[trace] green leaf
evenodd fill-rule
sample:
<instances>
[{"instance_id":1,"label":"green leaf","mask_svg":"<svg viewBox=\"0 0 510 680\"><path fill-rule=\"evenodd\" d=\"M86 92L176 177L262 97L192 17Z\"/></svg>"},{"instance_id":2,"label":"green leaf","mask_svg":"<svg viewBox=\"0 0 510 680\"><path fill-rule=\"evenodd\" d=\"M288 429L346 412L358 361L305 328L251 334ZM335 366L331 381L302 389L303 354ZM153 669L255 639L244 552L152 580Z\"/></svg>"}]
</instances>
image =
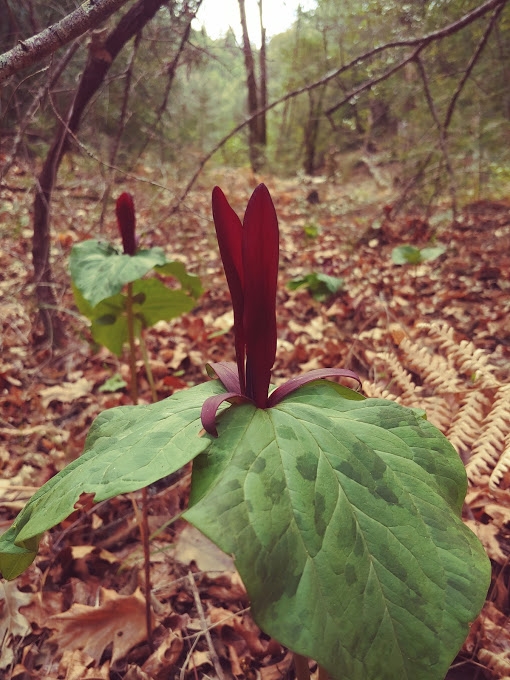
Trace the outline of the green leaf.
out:
<instances>
[{"instance_id":1,"label":"green leaf","mask_svg":"<svg viewBox=\"0 0 510 680\"><path fill-rule=\"evenodd\" d=\"M161 248L153 248L149 250L141 250L132 256L121 254L112 245L91 239L75 245L71 251L70 260L70 268L72 280L81 293L84 299L94 307L101 301L120 292L122 286L143 276L155 266L164 264L166 260L164 252Z\"/></svg>"},{"instance_id":2,"label":"green leaf","mask_svg":"<svg viewBox=\"0 0 510 680\"><path fill-rule=\"evenodd\" d=\"M438 246L422 248L421 252L421 256L423 261L431 261L438 258L446 251L446 247L441 245L436 245Z\"/></svg>"},{"instance_id":3,"label":"green leaf","mask_svg":"<svg viewBox=\"0 0 510 680\"><path fill-rule=\"evenodd\" d=\"M409 264L417 264L421 263L422 259L421 254L419 249L414 246L408 245L400 245L402 246L395 247L392 251L391 257L393 262L398 265Z\"/></svg>"},{"instance_id":4,"label":"green leaf","mask_svg":"<svg viewBox=\"0 0 510 680\"><path fill-rule=\"evenodd\" d=\"M155 267L155 271L160 274L166 276L173 276L181 283L182 287L186 290L196 299L202 294L203 290L199 276L188 274L183 263L176 261L171 262L167 262L163 265Z\"/></svg>"},{"instance_id":5,"label":"green leaf","mask_svg":"<svg viewBox=\"0 0 510 680\"><path fill-rule=\"evenodd\" d=\"M140 319L144 328L150 327L161 320L169 320L191 310L195 303L194 299L187 294L182 290L174 290L169 288L157 279L151 278L133 282L133 290L134 298L140 300L133 305L133 311L136 317Z\"/></svg>"},{"instance_id":6,"label":"green leaf","mask_svg":"<svg viewBox=\"0 0 510 680\"><path fill-rule=\"evenodd\" d=\"M140 279L133 282L133 308L135 327L135 335L139 336L143 327L147 328L162 320L168 320L191 310L194 305L194 299L181 290L168 289L159 279ZM80 312L91 320L91 334L96 342L106 347L113 353L119 357L122 353L123 346L128 340L128 333L126 311L126 304L127 296L120 293L100 301L96 306L92 306L73 283L73 290L77 306Z\"/></svg>"},{"instance_id":7,"label":"green leaf","mask_svg":"<svg viewBox=\"0 0 510 680\"><path fill-rule=\"evenodd\" d=\"M311 295L318 301L323 301L343 288L345 281L341 278L331 276L321 273L313 272L305 276L292 279L287 285L290 290L295 290L300 287L306 286Z\"/></svg>"},{"instance_id":8,"label":"green leaf","mask_svg":"<svg viewBox=\"0 0 510 680\"><path fill-rule=\"evenodd\" d=\"M96 343L104 346L117 356L121 356L123 346L128 340L127 318L125 312L126 296L120 293L104 300L93 307L83 296L73 283L73 291L76 304L80 312L91 321L91 334ZM138 335L141 330L141 322L135 318L135 330Z\"/></svg>"},{"instance_id":9,"label":"green leaf","mask_svg":"<svg viewBox=\"0 0 510 680\"><path fill-rule=\"evenodd\" d=\"M9 530L0 537L0 572L7 578L16 578L35 558L40 537L43 532L59 523L73 512L81 494L95 494L94 503L142 488L179 469L208 447L212 438L199 435L202 429L200 413L203 400L223 390L218 381L211 381L204 384L176 394L160 402L146 406L124 406L105 411L94 421L86 441L84 453L39 489L22 510Z\"/></svg>"},{"instance_id":10,"label":"green leaf","mask_svg":"<svg viewBox=\"0 0 510 680\"><path fill-rule=\"evenodd\" d=\"M116 392L121 390L128 386L127 385L126 381L122 378L120 374L116 373L106 380L98 389L99 392Z\"/></svg>"},{"instance_id":11,"label":"green leaf","mask_svg":"<svg viewBox=\"0 0 510 680\"><path fill-rule=\"evenodd\" d=\"M386 400L346 398L324 381L319 385L303 387L272 409L260 410L251 405L232 406L219 417L219 436L204 454L195 458L190 506L184 516L234 559L250 596L254 618L264 631L298 653L314 658L337 680L442 680L484 601L490 579L490 564L476 536L463 524L460 515L467 484L463 464L446 438L417 412Z\"/></svg>"},{"instance_id":12,"label":"green leaf","mask_svg":"<svg viewBox=\"0 0 510 680\"><path fill-rule=\"evenodd\" d=\"M431 261L439 257L446 251L445 247L441 245L419 249L417 247L409 245L403 245L393 248L391 257L394 263L399 265L408 264L419 264L425 261Z\"/></svg>"}]
</instances>

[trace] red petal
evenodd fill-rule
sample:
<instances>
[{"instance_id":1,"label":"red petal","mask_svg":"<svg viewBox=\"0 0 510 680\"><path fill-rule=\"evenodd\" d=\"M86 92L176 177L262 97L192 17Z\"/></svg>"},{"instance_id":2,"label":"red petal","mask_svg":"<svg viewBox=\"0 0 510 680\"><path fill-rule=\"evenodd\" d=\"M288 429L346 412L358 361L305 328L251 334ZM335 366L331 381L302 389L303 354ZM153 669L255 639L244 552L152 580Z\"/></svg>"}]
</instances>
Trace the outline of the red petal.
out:
<instances>
[{"instance_id":1,"label":"red petal","mask_svg":"<svg viewBox=\"0 0 510 680\"><path fill-rule=\"evenodd\" d=\"M218 437L218 433L216 427L216 416L218 408L224 401L231 400L235 401L237 403L241 403L249 401L246 397L235 392L226 392L221 394L211 396L205 400L201 410L201 421L204 428L208 433L215 437Z\"/></svg>"},{"instance_id":2,"label":"red petal","mask_svg":"<svg viewBox=\"0 0 510 680\"><path fill-rule=\"evenodd\" d=\"M243 327L243 314L244 306L243 283L242 242L242 225L240 219L231 207L222 191L219 187L214 187L212 195L212 206L213 216L220 252L231 296L234 315L235 348L240 382L243 394L245 390L245 370L244 366L245 354L245 341Z\"/></svg>"},{"instance_id":3,"label":"red petal","mask_svg":"<svg viewBox=\"0 0 510 680\"><path fill-rule=\"evenodd\" d=\"M119 230L122 238L123 246L123 250L125 254L132 255L136 254L136 248L135 229L136 223L133 196L125 191L118 198L116 202L116 213Z\"/></svg>"},{"instance_id":4,"label":"red petal","mask_svg":"<svg viewBox=\"0 0 510 680\"><path fill-rule=\"evenodd\" d=\"M271 371L275 359L277 334L276 323L276 298L279 252L279 237L277 215L267 187L261 183L254 191L247 206L243 224L243 239L242 248L244 275L244 330L246 342L246 393L259 408L266 408Z\"/></svg>"},{"instance_id":5,"label":"red petal","mask_svg":"<svg viewBox=\"0 0 510 680\"><path fill-rule=\"evenodd\" d=\"M216 377L220 380L227 391L241 394L240 384L237 366L234 362L211 362L206 367L208 374L212 377ZM216 376L211 376L210 368L215 375Z\"/></svg>"},{"instance_id":6,"label":"red petal","mask_svg":"<svg viewBox=\"0 0 510 680\"><path fill-rule=\"evenodd\" d=\"M319 379L323 379L333 377L348 377L354 379L361 385L360 379L356 373L347 369L331 368L313 370L296 377L292 378L275 389L268 398L268 407L272 407L279 403L284 398L302 386L308 383Z\"/></svg>"}]
</instances>

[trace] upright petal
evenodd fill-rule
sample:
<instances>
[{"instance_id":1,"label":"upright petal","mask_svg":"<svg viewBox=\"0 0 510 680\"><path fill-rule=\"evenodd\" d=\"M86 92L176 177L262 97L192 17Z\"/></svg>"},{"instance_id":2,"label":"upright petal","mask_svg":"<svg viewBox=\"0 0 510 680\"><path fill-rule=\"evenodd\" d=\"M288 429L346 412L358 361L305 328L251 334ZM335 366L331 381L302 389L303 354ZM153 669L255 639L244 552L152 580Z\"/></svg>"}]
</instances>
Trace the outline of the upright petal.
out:
<instances>
[{"instance_id":1,"label":"upright petal","mask_svg":"<svg viewBox=\"0 0 510 680\"><path fill-rule=\"evenodd\" d=\"M245 393L245 338L243 326L244 301L243 286L242 239L243 228L240 219L231 207L222 191L219 187L214 187L212 195L212 203L213 217L221 256L231 296L234 315L235 348L241 392Z\"/></svg>"},{"instance_id":2,"label":"upright petal","mask_svg":"<svg viewBox=\"0 0 510 680\"><path fill-rule=\"evenodd\" d=\"M123 246L123 250L125 254L132 255L136 254L136 242L135 231L136 223L133 196L125 191L118 198L116 202L116 213L119 230L122 238Z\"/></svg>"},{"instance_id":3,"label":"upright petal","mask_svg":"<svg viewBox=\"0 0 510 680\"><path fill-rule=\"evenodd\" d=\"M247 207L243 224L243 236L242 251L244 275L244 329L246 344L246 393L259 408L266 408L272 367L275 359L277 338L276 317L276 299L279 253L279 238L278 223L275 209L267 187L262 183L254 190Z\"/></svg>"}]
</instances>

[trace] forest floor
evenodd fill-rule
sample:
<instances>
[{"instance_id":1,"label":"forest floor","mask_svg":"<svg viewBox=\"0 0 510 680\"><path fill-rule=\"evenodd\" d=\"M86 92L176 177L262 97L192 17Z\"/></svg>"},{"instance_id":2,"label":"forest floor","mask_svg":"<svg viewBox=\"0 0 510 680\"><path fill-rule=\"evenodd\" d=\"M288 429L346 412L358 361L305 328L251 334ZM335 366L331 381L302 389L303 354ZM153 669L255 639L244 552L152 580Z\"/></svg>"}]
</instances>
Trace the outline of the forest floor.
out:
<instances>
[{"instance_id":1,"label":"forest floor","mask_svg":"<svg viewBox=\"0 0 510 680\"><path fill-rule=\"evenodd\" d=\"M471 471L464 518L484 544L493 564L493 580L486 604L448 675L449 680L510 677L509 564L510 542L510 400L507 386L510 373L510 203L482 199L463 208L455 221L439 211L427 220L416 212L390 217L392 190L363 172L344 187L330 181L253 177L249 172L220 170L203 175L178 214L170 214L174 195L129 179L116 188L134 194L142 246L164 246L169 259L178 259L202 279L204 293L193 311L168 323L161 322L147 333L147 344L159 399L206 379L206 362L233 358L232 313L211 220L210 191L218 182L240 215L257 181L265 181L273 197L281 228L281 267L277 306L279 347L274 371L275 381L314 368L340 366L359 372L366 395L394 398L408 405L425 405L431 421L447 433ZM0 583L0 677L22 680L36 678L158 680L165 678L215 677L214 657L219 658L224 677L272 680L289 676L292 656L275 641L262 634L250 618L245 591L229 559L178 518L186 503L191 472L188 468L149 489L149 522L153 535L151 567L156 649L152 654L144 640L143 567L137 520L141 491L81 510L44 536L37 561L13 583ZM81 452L92 420L104 409L130 403L129 390L102 391L106 381L117 375L129 382L127 364L91 344L86 323L74 306L67 265L71 246L85 238L98 237L119 242L113 211L108 213L102 233L98 233L97 178L78 172L55 192L52 216L52 262L59 312L66 328L66 344L56 350L39 341L31 278L31 180L22 168L14 169L0 195L0 343L0 532L6 529L34 491ZM315 300L306 286L290 291L288 281L314 273L343 278L343 288L323 301ZM415 265L394 265L392 248L406 243L421 247L444 243L447 252L436 260ZM150 403L150 392L141 360L138 366L142 402ZM204 634L204 619L210 627L212 644ZM156 173L141 168L149 181Z\"/></svg>"}]
</instances>

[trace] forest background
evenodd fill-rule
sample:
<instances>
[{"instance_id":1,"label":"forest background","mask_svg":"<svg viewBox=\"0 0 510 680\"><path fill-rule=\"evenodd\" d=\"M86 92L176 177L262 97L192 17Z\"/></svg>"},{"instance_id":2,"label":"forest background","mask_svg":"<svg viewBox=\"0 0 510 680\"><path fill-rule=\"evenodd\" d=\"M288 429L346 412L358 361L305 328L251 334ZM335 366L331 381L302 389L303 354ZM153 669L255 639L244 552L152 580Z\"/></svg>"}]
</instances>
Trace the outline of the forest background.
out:
<instances>
[{"instance_id":1,"label":"forest background","mask_svg":"<svg viewBox=\"0 0 510 680\"><path fill-rule=\"evenodd\" d=\"M260 180L269 185L280 217L283 259L279 355L275 374L283 378L294 370L341 364L362 374L366 394L426 407L430 419L447 434L467 464L471 486L466 515L493 559L494 577L486 608L451 672L451 677L510 677L508 614L508 470L510 462L509 331L510 18L507 0L391 2L318 0L314 9L299 10L289 30L266 39L263 19L272 8L259 0L261 43L251 41L243 0L239 0L239 31L214 39L194 22L201 1L99 0L93 3L2 0L0 30L0 197L2 329L0 461L2 466L1 511L6 528L30 492L79 453L92 418L104 408L130 402L123 362L92 343L85 320L75 311L67 262L72 245L88 237L115 239L114 200L125 189L134 194L143 245L161 245L202 279L204 294L196 310L168 324L159 324L147 341L159 398L204 379L203 365L213 357L225 358L230 323L228 296L214 242L210 211L210 189L220 184L238 209ZM3 618L4 662L13 677L65 677L72 666L107 674L112 652L102 650L95 662L63 656L65 633L61 623L46 627L45 620L69 607L93 602L101 581L90 577L99 556L79 557L87 594L76 588L76 565L63 571L58 559L44 562L8 593L19 628ZM68 559L73 544L101 544L127 561L135 526L111 539L111 527L133 509L112 501L108 509L85 515L73 534L64 528ZM223 627L217 629L225 670L238 676L234 655L270 676L286 657L240 627L234 645ZM183 646L169 664L136 650L117 662L117 678L132 673L186 672ZM196 619L193 598L183 585L159 592L162 604ZM181 479L177 489L160 489L152 516L177 511L188 488ZM399 262L392 249L402 245L444 248L438 259ZM242 599L234 578L222 576L223 600L209 599L206 608L233 610ZM45 606L34 598L44 587L51 593L67 587L66 603L49 598ZM195 668L209 669L212 655L204 641L203 656L192 659ZM101 389L115 375L121 380L113 393ZM201 594L211 598L211 581L201 582ZM108 587L119 593L122 586L109 574ZM176 542L183 529L172 527L169 541ZM190 623L179 618L173 628L183 632ZM330 287L316 295L321 275ZM103 533L91 540L93 521ZM140 576L135 558L130 578Z\"/></svg>"}]
</instances>

